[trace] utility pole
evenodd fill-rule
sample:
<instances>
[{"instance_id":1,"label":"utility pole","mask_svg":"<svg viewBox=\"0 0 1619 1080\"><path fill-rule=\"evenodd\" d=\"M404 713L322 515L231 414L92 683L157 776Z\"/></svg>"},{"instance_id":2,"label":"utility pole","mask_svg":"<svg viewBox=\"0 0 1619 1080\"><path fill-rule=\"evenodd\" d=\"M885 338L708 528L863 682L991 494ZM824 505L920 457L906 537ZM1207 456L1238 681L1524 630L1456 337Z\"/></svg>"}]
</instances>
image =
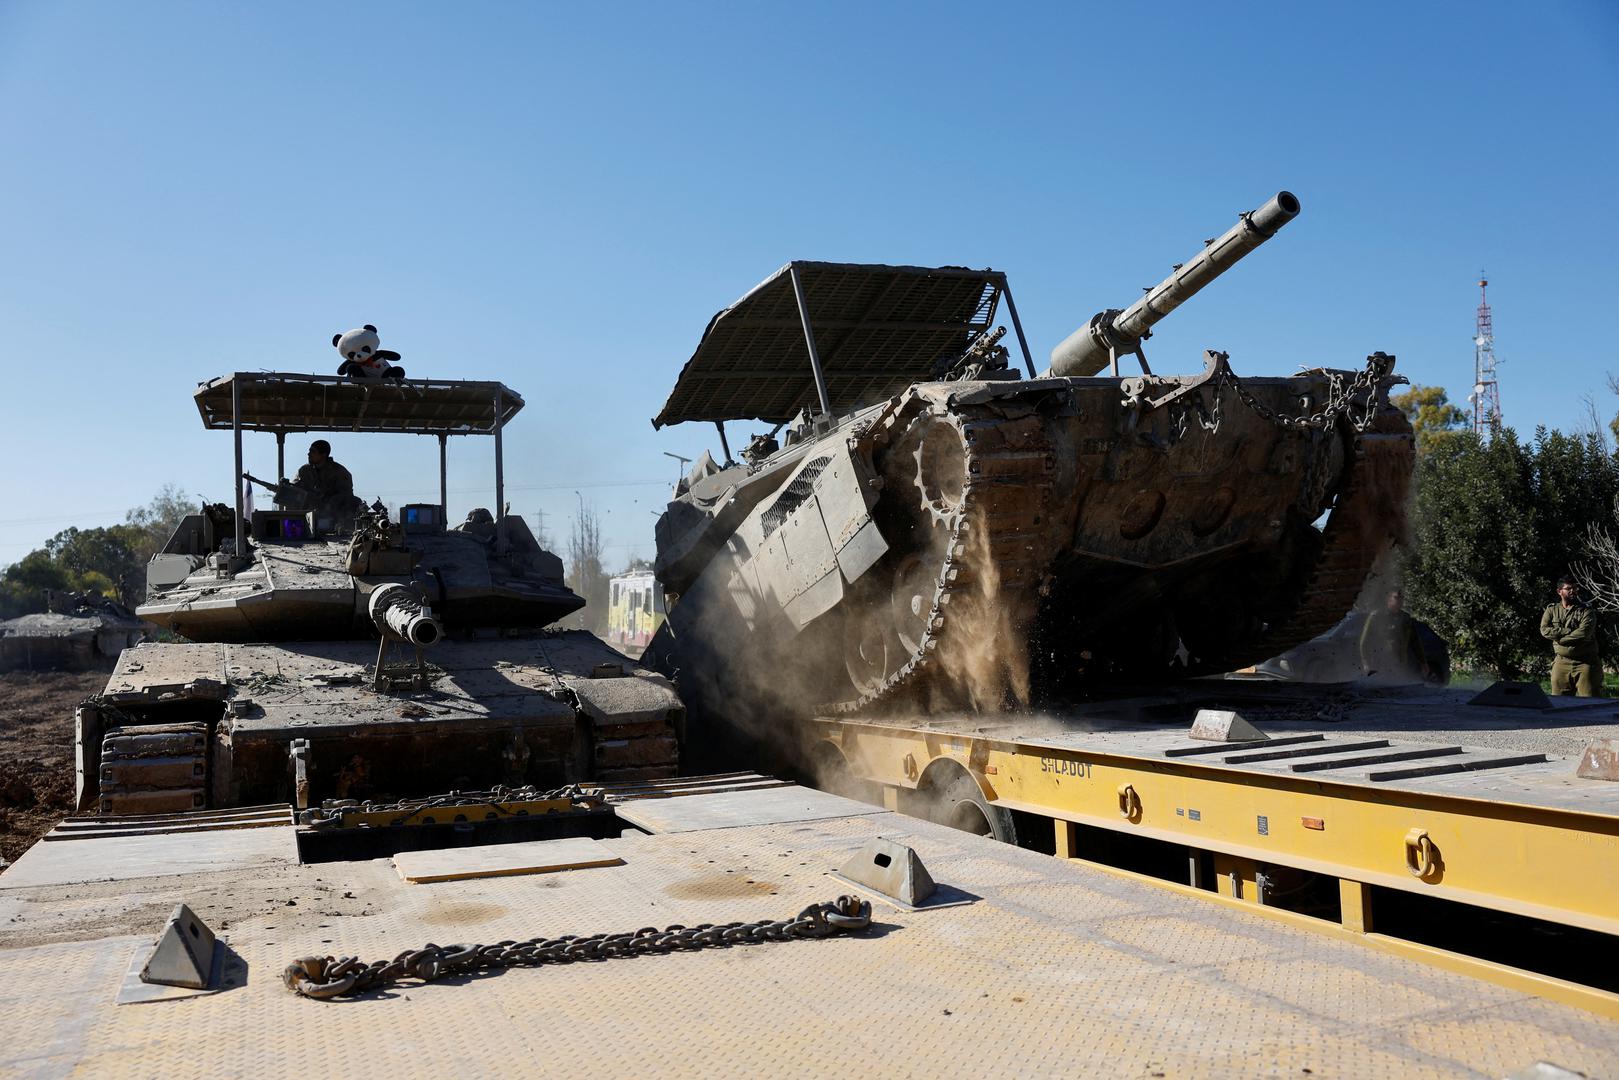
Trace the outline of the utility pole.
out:
<instances>
[{"instance_id":1,"label":"utility pole","mask_svg":"<svg viewBox=\"0 0 1619 1080\"><path fill-rule=\"evenodd\" d=\"M1480 437L1493 439L1499 435L1503 424L1499 398L1496 368L1498 362L1493 351L1493 321L1491 308L1487 300L1487 281L1482 272L1478 282L1481 292L1480 304L1477 308L1474 340L1475 352L1475 380L1473 391L1467 398L1473 407L1473 429Z\"/></svg>"}]
</instances>

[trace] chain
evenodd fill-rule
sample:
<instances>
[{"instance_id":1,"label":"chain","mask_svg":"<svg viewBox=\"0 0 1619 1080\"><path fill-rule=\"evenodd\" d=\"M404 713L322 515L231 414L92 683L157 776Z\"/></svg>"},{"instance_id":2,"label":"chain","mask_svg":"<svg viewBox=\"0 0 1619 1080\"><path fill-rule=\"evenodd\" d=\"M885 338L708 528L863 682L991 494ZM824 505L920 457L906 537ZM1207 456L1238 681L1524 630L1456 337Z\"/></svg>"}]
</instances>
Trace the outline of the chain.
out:
<instances>
[{"instance_id":1,"label":"chain","mask_svg":"<svg viewBox=\"0 0 1619 1080\"><path fill-rule=\"evenodd\" d=\"M1368 357L1365 368L1346 384L1341 372L1324 371L1330 382L1326 403L1319 411L1293 416L1277 412L1256 398L1229 368L1224 368L1218 377L1220 386L1230 385L1243 402L1257 414L1283 428L1327 430L1341 417L1347 417L1355 432L1364 433L1374 422L1379 405L1376 388L1392 369L1393 358L1382 353L1375 353ZM1359 417L1354 412L1357 402L1362 402Z\"/></svg>"},{"instance_id":2,"label":"chain","mask_svg":"<svg viewBox=\"0 0 1619 1080\"><path fill-rule=\"evenodd\" d=\"M816 939L865 930L870 924L870 902L845 895L832 902L807 905L795 918L747 923L705 924L689 927L677 924L661 930L648 927L630 933L534 938L520 942L508 940L489 945L463 944L444 946L433 944L399 953L393 960L365 963L354 957L303 957L286 966L282 976L286 987L303 996L321 1000L371 991L411 977L426 982L453 975L523 966L570 963L800 939Z\"/></svg>"},{"instance_id":3,"label":"chain","mask_svg":"<svg viewBox=\"0 0 1619 1080\"><path fill-rule=\"evenodd\" d=\"M602 788L572 784L548 790L531 785L514 788L499 785L487 791L453 791L439 795L386 802L346 800L325 800L320 808L301 812L301 823L318 828L338 825L345 813L397 813L401 821L423 811L460 806L534 802L567 799L576 801L599 800L602 796Z\"/></svg>"}]
</instances>

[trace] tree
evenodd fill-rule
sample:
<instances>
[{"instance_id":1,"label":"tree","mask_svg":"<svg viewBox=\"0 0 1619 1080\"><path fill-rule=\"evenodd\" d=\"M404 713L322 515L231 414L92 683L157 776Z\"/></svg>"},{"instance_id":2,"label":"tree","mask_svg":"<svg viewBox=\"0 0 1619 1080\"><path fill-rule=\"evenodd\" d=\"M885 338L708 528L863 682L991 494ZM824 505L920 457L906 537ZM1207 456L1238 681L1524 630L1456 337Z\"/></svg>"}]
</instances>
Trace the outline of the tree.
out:
<instances>
[{"instance_id":1,"label":"tree","mask_svg":"<svg viewBox=\"0 0 1619 1080\"><path fill-rule=\"evenodd\" d=\"M1436 442L1462 433L1467 429L1469 422L1468 414L1458 406L1449 403L1447 393L1442 387L1434 386L1412 385L1408 391L1391 396L1390 402L1404 413L1413 426L1418 453L1423 454L1430 450Z\"/></svg>"},{"instance_id":2,"label":"tree","mask_svg":"<svg viewBox=\"0 0 1619 1080\"><path fill-rule=\"evenodd\" d=\"M46 592L53 590L65 590L70 587L67 575L45 550L36 549L6 568L0 576L0 618L12 618L46 609Z\"/></svg>"},{"instance_id":3,"label":"tree","mask_svg":"<svg viewBox=\"0 0 1619 1080\"><path fill-rule=\"evenodd\" d=\"M579 617L579 625L600 635L606 629L609 605L609 578L603 568L604 545L599 517L594 507L581 501L568 541L568 586L586 600L586 607Z\"/></svg>"},{"instance_id":4,"label":"tree","mask_svg":"<svg viewBox=\"0 0 1619 1080\"><path fill-rule=\"evenodd\" d=\"M114 597L132 606L144 598L144 577L146 562L165 544L182 519L199 508L175 486L167 485L146 505L128 511L125 524L85 529L74 527L59 532L46 543L0 573L0 619L46 610L46 591L76 591Z\"/></svg>"},{"instance_id":5,"label":"tree","mask_svg":"<svg viewBox=\"0 0 1619 1080\"><path fill-rule=\"evenodd\" d=\"M1612 525L1615 500L1619 498L1619 466L1597 432L1570 434L1540 428L1527 446L1509 429L1487 442L1466 431L1439 438L1418 459L1412 519L1412 547L1405 560L1404 579L1412 613L1430 624L1447 641L1461 666L1486 668L1504 679L1546 674L1551 653L1538 633L1538 613L1550 600L1553 581L1584 563L1594 563L1591 545L1593 529Z\"/></svg>"},{"instance_id":6,"label":"tree","mask_svg":"<svg viewBox=\"0 0 1619 1080\"><path fill-rule=\"evenodd\" d=\"M1533 513L1534 471L1530 452L1509 429L1487 443L1470 432L1435 439L1418 461L1412 519L1412 544L1402 573L1411 611L1447 641L1461 666L1488 668L1502 678L1517 678L1533 664L1539 652L1538 630L1530 626L1542 592Z\"/></svg>"},{"instance_id":7,"label":"tree","mask_svg":"<svg viewBox=\"0 0 1619 1080\"><path fill-rule=\"evenodd\" d=\"M126 524L143 534L133 547L141 562L146 562L163 547L186 516L199 512L201 500L186 496L176 484L166 484L146 505L130 509L126 515Z\"/></svg>"},{"instance_id":8,"label":"tree","mask_svg":"<svg viewBox=\"0 0 1619 1080\"><path fill-rule=\"evenodd\" d=\"M143 538L141 531L130 526L112 526L83 530L71 527L46 541L45 550L66 575L72 588L78 591L104 593L108 591L103 583L111 583L114 587L110 592L124 603L135 598L136 584L143 576L146 559L138 555L137 548Z\"/></svg>"}]
</instances>

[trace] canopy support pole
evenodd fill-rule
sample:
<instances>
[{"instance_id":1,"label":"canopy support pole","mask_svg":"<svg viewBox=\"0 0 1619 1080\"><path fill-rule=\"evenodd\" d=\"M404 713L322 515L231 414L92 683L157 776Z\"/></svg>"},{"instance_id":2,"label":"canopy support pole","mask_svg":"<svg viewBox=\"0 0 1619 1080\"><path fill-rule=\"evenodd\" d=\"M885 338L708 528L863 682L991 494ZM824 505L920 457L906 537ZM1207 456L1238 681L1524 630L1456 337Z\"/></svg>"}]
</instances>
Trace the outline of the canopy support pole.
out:
<instances>
[{"instance_id":1,"label":"canopy support pole","mask_svg":"<svg viewBox=\"0 0 1619 1080\"><path fill-rule=\"evenodd\" d=\"M494 432L495 456L496 505L495 518L497 522L505 516L503 453L503 413L504 409L503 386L497 385L494 398L495 410Z\"/></svg>"},{"instance_id":2,"label":"canopy support pole","mask_svg":"<svg viewBox=\"0 0 1619 1080\"><path fill-rule=\"evenodd\" d=\"M285 431L277 431L275 435L277 444L277 470L276 475L278 480L286 478L285 461Z\"/></svg>"},{"instance_id":3,"label":"canopy support pole","mask_svg":"<svg viewBox=\"0 0 1619 1080\"><path fill-rule=\"evenodd\" d=\"M241 418L241 387L242 373L237 372L232 374L232 421L235 475L232 480L235 496L235 528L234 533L235 559L246 559L246 532L244 518L243 478L244 470Z\"/></svg>"},{"instance_id":4,"label":"canopy support pole","mask_svg":"<svg viewBox=\"0 0 1619 1080\"><path fill-rule=\"evenodd\" d=\"M440 507L440 522L447 527L448 523L447 516L447 434L440 432L437 436L439 451Z\"/></svg>"},{"instance_id":5,"label":"canopy support pole","mask_svg":"<svg viewBox=\"0 0 1619 1080\"><path fill-rule=\"evenodd\" d=\"M723 421L715 421L715 425L718 432L724 457L725 466L728 467L734 464L728 443Z\"/></svg>"},{"instance_id":6,"label":"canopy support pole","mask_svg":"<svg viewBox=\"0 0 1619 1080\"><path fill-rule=\"evenodd\" d=\"M820 405L821 414L827 417L831 416L828 392L808 311L804 292L796 263L789 263L788 268L795 295Z\"/></svg>"},{"instance_id":7,"label":"canopy support pole","mask_svg":"<svg viewBox=\"0 0 1619 1080\"><path fill-rule=\"evenodd\" d=\"M1012 295L1009 285L1003 282L1002 291L1006 301L1008 313L1012 322L1022 353L1029 377L1033 379L1037 377L1031 355Z\"/></svg>"}]
</instances>

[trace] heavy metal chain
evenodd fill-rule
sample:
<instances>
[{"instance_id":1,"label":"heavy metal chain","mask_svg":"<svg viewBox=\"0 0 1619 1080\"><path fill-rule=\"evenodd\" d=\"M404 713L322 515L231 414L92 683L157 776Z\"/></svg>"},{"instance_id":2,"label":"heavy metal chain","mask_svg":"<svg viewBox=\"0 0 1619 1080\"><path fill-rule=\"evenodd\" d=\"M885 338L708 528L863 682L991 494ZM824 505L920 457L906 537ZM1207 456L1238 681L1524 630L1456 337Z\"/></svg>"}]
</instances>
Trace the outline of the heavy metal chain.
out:
<instances>
[{"instance_id":1,"label":"heavy metal chain","mask_svg":"<svg viewBox=\"0 0 1619 1080\"><path fill-rule=\"evenodd\" d=\"M1394 359L1380 351L1368 357L1365 368L1346 383L1341 373L1327 371L1329 386L1326 404L1315 412L1295 416L1284 414L1270 408L1253 395L1229 368L1222 368L1218 383L1231 386L1243 402L1257 414L1283 428L1327 430L1341 417L1346 417L1356 432L1365 432L1374 422L1378 408L1377 386L1390 374ZM1360 410L1359 416L1355 412L1358 403Z\"/></svg>"},{"instance_id":2,"label":"heavy metal chain","mask_svg":"<svg viewBox=\"0 0 1619 1080\"><path fill-rule=\"evenodd\" d=\"M677 924L661 930L648 927L629 933L508 940L488 945L466 944L443 946L432 944L399 953L393 960L365 963L354 957L303 957L286 966L282 976L286 987L302 996L322 1000L367 992L411 978L426 982L453 975L514 967L560 964L801 939L814 939L861 931L870 925L870 902L844 894L833 901L808 905L794 918L747 923L705 924L689 927Z\"/></svg>"},{"instance_id":3,"label":"heavy metal chain","mask_svg":"<svg viewBox=\"0 0 1619 1080\"><path fill-rule=\"evenodd\" d=\"M325 800L320 808L301 812L302 823L316 827L339 823L344 813L397 813L403 819L424 811L461 806L489 805L569 799L574 801L597 800L602 797L602 788L578 784L571 784L548 790L531 785L513 788L500 785L486 791L452 791L444 794L386 802L347 800Z\"/></svg>"}]
</instances>

